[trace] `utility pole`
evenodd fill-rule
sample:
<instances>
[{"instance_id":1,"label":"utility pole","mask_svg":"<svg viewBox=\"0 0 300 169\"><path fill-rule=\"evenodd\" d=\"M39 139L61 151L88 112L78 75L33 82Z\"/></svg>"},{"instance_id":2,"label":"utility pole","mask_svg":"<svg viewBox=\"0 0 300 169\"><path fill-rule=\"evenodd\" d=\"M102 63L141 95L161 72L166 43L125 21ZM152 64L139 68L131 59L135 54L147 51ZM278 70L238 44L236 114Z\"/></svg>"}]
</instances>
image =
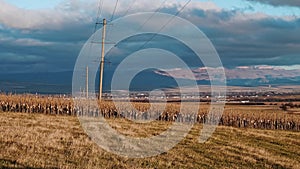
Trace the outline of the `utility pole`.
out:
<instances>
[{"instance_id":1,"label":"utility pole","mask_svg":"<svg viewBox=\"0 0 300 169\"><path fill-rule=\"evenodd\" d=\"M100 79L99 94L99 98L100 102L102 100L103 84L103 78L104 66L104 62L105 48L105 44L106 30L106 26L107 24L106 19L103 19L103 25L102 40L102 51L101 55L100 70Z\"/></svg>"},{"instance_id":2,"label":"utility pole","mask_svg":"<svg viewBox=\"0 0 300 169\"><path fill-rule=\"evenodd\" d=\"M86 70L86 97L88 100L89 96L89 68L87 65Z\"/></svg>"}]
</instances>

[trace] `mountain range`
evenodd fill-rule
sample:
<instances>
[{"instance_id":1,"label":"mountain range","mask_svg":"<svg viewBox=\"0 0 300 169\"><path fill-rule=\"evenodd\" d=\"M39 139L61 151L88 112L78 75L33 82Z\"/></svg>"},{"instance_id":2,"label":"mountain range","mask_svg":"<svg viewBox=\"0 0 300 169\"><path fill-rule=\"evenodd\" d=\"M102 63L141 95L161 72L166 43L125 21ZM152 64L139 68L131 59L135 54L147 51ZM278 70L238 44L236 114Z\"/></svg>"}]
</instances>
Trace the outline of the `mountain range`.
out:
<instances>
[{"instance_id":1,"label":"mountain range","mask_svg":"<svg viewBox=\"0 0 300 169\"><path fill-rule=\"evenodd\" d=\"M68 94L72 92L72 81L73 71L67 71L65 72L50 72L28 73L0 74L0 91L4 92L29 93L56 94L63 93ZM273 66L243 66L229 69L223 68L226 75L227 86L231 86L252 87L273 85L271 86L297 85L300 84L300 69L291 69L291 70ZM187 75L187 70L181 69L159 70L154 70L150 69L139 73L131 82L130 91L147 91L160 88L174 88L178 86L175 79L180 80L182 84L186 84L188 85L192 78ZM217 72L223 70L220 68L212 68L203 67L192 69L197 81L198 85L210 85L209 77L207 72ZM109 92L110 88L111 78L113 74L113 71L108 71L105 73L104 86L104 90ZM96 79L96 86L98 86L98 79Z\"/></svg>"}]
</instances>

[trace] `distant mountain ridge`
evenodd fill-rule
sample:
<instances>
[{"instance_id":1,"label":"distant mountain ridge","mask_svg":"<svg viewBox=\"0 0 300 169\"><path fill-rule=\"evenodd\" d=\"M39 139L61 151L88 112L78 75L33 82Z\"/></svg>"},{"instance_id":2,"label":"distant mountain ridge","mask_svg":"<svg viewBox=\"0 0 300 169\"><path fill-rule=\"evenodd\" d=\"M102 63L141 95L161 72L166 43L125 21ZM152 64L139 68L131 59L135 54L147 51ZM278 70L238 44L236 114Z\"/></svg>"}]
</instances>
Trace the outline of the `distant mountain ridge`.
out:
<instances>
[{"instance_id":1,"label":"distant mountain ridge","mask_svg":"<svg viewBox=\"0 0 300 169\"><path fill-rule=\"evenodd\" d=\"M73 72L71 71L66 71L64 72L48 72L26 73L20 73L4 74L0 74L0 91L4 92L23 93L30 93L53 94L67 94L71 93L72 89L72 76Z\"/></svg>"},{"instance_id":2,"label":"distant mountain ridge","mask_svg":"<svg viewBox=\"0 0 300 169\"><path fill-rule=\"evenodd\" d=\"M275 67L269 66L245 66L241 67L237 67L232 69L224 68L215 68L203 67L195 69L192 69L192 71L197 80L209 80L210 78L207 72L209 71L214 73L212 74L220 74L223 70L225 74L227 79L228 80L254 80L261 79L266 81L264 82L268 82L268 80L277 79L292 78L296 78L300 76L300 69L287 70L282 68ZM161 71L156 71L156 73L161 75L168 76L169 76L169 74L175 75L176 78L188 79L192 79L195 77L189 77L187 71L189 70L181 69L169 69L171 70Z\"/></svg>"},{"instance_id":3,"label":"distant mountain ridge","mask_svg":"<svg viewBox=\"0 0 300 169\"><path fill-rule=\"evenodd\" d=\"M66 71L64 72L49 72L27 73L4 74L0 74L0 91L4 92L29 93L58 94L61 93L72 94L72 81L73 71ZM281 68L265 66L259 66L251 67L245 66L243 67L238 67L231 69L225 69L227 84L229 86L254 87L270 85L275 86L296 85L300 85L300 69L286 70ZM155 89L172 88L176 88L177 84L174 78L179 79L184 84L189 84L191 78L186 75L186 70L180 69L167 70L172 72L173 78L166 71L158 70L147 70L142 72L135 77L131 83L130 90L135 91L149 91ZM220 71L219 68L197 68L192 70L197 80L198 85L210 85L209 77L207 74L207 70L214 71ZM110 88L111 78L113 74L113 71L106 71L104 82L104 90L109 92ZM95 79L97 87L99 79Z\"/></svg>"}]
</instances>

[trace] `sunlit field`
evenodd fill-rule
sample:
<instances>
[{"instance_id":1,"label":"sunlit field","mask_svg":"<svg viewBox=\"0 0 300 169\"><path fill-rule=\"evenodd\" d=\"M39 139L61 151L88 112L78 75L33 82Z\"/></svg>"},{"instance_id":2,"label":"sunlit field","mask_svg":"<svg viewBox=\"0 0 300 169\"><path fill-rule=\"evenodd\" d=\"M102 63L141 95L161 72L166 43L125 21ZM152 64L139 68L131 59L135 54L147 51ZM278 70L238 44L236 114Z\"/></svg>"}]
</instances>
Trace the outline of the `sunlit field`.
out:
<instances>
[{"instance_id":1,"label":"sunlit field","mask_svg":"<svg viewBox=\"0 0 300 169\"><path fill-rule=\"evenodd\" d=\"M0 146L1 150L0 155L0 168L300 168L300 132L287 131L281 130L269 130L246 128L225 127L220 126L208 141L203 144L198 143L198 138L202 125L200 124L195 125L189 135L175 147L168 152L155 157L140 159L131 159L118 156L105 151L92 142L82 129L76 116L64 116L37 114L17 113L6 112L8 113L0 113ZM159 134L159 133L169 126L171 122L154 122L150 125L144 124L136 124L124 119L107 119L111 127L126 135L136 137L147 137ZM263 109L258 110L266 113L271 110L267 107ZM228 111L232 111L229 107Z\"/></svg>"},{"instance_id":2,"label":"sunlit field","mask_svg":"<svg viewBox=\"0 0 300 169\"><path fill-rule=\"evenodd\" d=\"M198 139L211 105L207 103L201 103L197 116L188 118L195 124L188 136L171 150L158 156L149 158L135 159L122 157L106 151L93 142L91 137L86 134L76 115L94 117L104 116L109 125L120 133L126 136L144 138L158 135L168 129L175 120L184 123L191 121L185 121L187 116L181 115L184 119L180 120L180 103L168 103L159 117L150 123L138 123L128 120L126 112L135 112L136 116L142 117L140 113L150 111L150 103L131 103L135 110L126 110L126 106L120 110L116 109L113 102L108 101L96 102L101 111L97 113L91 104L88 110L82 108L83 112L90 112L85 114L77 110L73 101L69 98L36 96L32 95L0 95L1 102L0 113L0 168L300 168L300 162L300 116L298 112L298 103L267 102L259 105L227 104L220 125L209 140L205 143L199 143ZM199 106L197 102L184 103L190 108ZM155 103L156 109L164 103ZM288 105L287 109L282 108L283 103ZM88 101L83 101L83 105L89 105ZM155 109L151 111L159 111Z\"/></svg>"}]
</instances>

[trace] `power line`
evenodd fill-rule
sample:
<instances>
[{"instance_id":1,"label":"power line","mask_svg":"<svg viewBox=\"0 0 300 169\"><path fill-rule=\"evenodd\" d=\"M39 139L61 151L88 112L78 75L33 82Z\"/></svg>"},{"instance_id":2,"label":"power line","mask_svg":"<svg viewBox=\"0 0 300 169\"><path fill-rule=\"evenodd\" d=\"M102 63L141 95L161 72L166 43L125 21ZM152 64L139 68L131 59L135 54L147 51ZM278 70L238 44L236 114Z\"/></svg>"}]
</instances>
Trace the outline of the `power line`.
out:
<instances>
[{"instance_id":1,"label":"power line","mask_svg":"<svg viewBox=\"0 0 300 169\"><path fill-rule=\"evenodd\" d=\"M101 15L102 17L103 8L104 0L99 0L98 7L97 18L98 23Z\"/></svg>"},{"instance_id":2,"label":"power line","mask_svg":"<svg viewBox=\"0 0 300 169\"><path fill-rule=\"evenodd\" d=\"M138 0L134 0L125 12L123 16L126 16L128 13L132 8L137 1Z\"/></svg>"},{"instance_id":3,"label":"power line","mask_svg":"<svg viewBox=\"0 0 300 169\"><path fill-rule=\"evenodd\" d=\"M97 27L100 23L101 25L100 20L102 15L103 9L104 0L100 0L98 1L98 5L97 9L98 8L97 12L95 25L94 27L93 34L95 34L96 30L97 32ZM94 43L95 38L93 35L92 41L91 39L91 44ZM90 45L90 49L91 51L91 47Z\"/></svg>"},{"instance_id":4,"label":"power line","mask_svg":"<svg viewBox=\"0 0 300 169\"><path fill-rule=\"evenodd\" d=\"M120 0L116 0L115 6L111 17L110 21L113 21L115 13L116 13L119 1Z\"/></svg>"},{"instance_id":5,"label":"power line","mask_svg":"<svg viewBox=\"0 0 300 169\"><path fill-rule=\"evenodd\" d=\"M98 3L98 9L96 19L95 25L93 33L94 35L97 30L97 26L100 24L102 24L100 21L103 11L104 0L99 0ZM95 36L93 36L93 37L90 43L91 43L90 46L89 52L90 50L91 52L92 46L93 43L98 43L96 42L95 41Z\"/></svg>"},{"instance_id":6,"label":"power line","mask_svg":"<svg viewBox=\"0 0 300 169\"><path fill-rule=\"evenodd\" d=\"M181 8L181 9L176 12L175 15L173 15L171 19L168 20L170 21L168 21L160 28L158 32L157 32L147 41L136 51L138 51L144 48L145 48L145 46L157 36L162 30L166 28L167 25L171 23L174 19L176 17L190 4L192 0L188 0ZM150 18L151 20L155 14L161 10L163 5L165 4L167 0L164 0L162 3L148 19L143 23L141 27L139 27L138 31L144 27L147 22L149 22Z\"/></svg>"},{"instance_id":7,"label":"power line","mask_svg":"<svg viewBox=\"0 0 300 169\"><path fill-rule=\"evenodd\" d=\"M146 45L151 41L164 29L165 29L166 26L176 17L181 13L192 0L188 0L180 10L174 15L172 17L168 22L161 27L161 30L160 28L158 32L157 32L146 42L136 51L138 51L144 48L145 48Z\"/></svg>"},{"instance_id":8,"label":"power line","mask_svg":"<svg viewBox=\"0 0 300 169\"><path fill-rule=\"evenodd\" d=\"M164 0L154 12L148 19L147 17L147 20L138 28L136 32L140 31L144 26L148 21L149 23L150 18L151 20L153 16L162 9L163 5L168 1L166 0ZM135 0L127 10L125 14L129 13L128 12L132 7L134 3L136 3L137 0ZM112 28L107 31L109 31L108 34L108 38L110 33L110 32L112 29Z\"/></svg>"},{"instance_id":9,"label":"power line","mask_svg":"<svg viewBox=\"0 0 300 169\"><path fill-rule=\"evenodd\" d=\"M102 14L103 10L103 8L104 0L99 0L98 4L98 8L97 13L95 25L93 33L93 38L92 38L90 43L89 45L88 56L86 57L90 57L92 49L92 46L94 42L95 38L95 36L94 35L97 29L98 24L100 24L100 18ZM86 75L85 73L86 79L86 96L88 99L89 85L89 66L87 63L86 68Z\"/></svg>"},{"instance_id":10,"label":"power line","mask_svg":"<svg viewBox=\"0 0 300 169\"><path fill-rule=\"evenodd\" d=\"M148 23L150 19L152 19L155 14L161 10L163 6L166 2L168 0L164 0L159 7L160 8L157 8L153 14L138 28L137 32L138 32L144 27L146 23Z\"/></svg>"},{"instance_id":11,"label":"power line","mask_svg":"<svg viewBox=\"0 0 300 169\"><path fill-rule=\"evenodd\" d=\"M112 22L117 11L118 6L119 2L119 0L116 0L116 1L113 12L111 17L110 22ZM107 34L107 38L109 41L109 38L113 28L113 25L112 24L108 25L110 26L110 29L108 29Z\"/></svg>"},{"instance_id":12,"label":"power line","mask_svg":"<svg viewBox=\"0 0 300 169\"><path fill-rule=\"evenodd\" d=\"M103 8L104 0L99 0L98 5L98 9L97 13L95 26L93 34L94 33L95 33L97 29L97 25L98 25L100 21L100 17L102 16Z\"/></svg>"}]
</instances>

